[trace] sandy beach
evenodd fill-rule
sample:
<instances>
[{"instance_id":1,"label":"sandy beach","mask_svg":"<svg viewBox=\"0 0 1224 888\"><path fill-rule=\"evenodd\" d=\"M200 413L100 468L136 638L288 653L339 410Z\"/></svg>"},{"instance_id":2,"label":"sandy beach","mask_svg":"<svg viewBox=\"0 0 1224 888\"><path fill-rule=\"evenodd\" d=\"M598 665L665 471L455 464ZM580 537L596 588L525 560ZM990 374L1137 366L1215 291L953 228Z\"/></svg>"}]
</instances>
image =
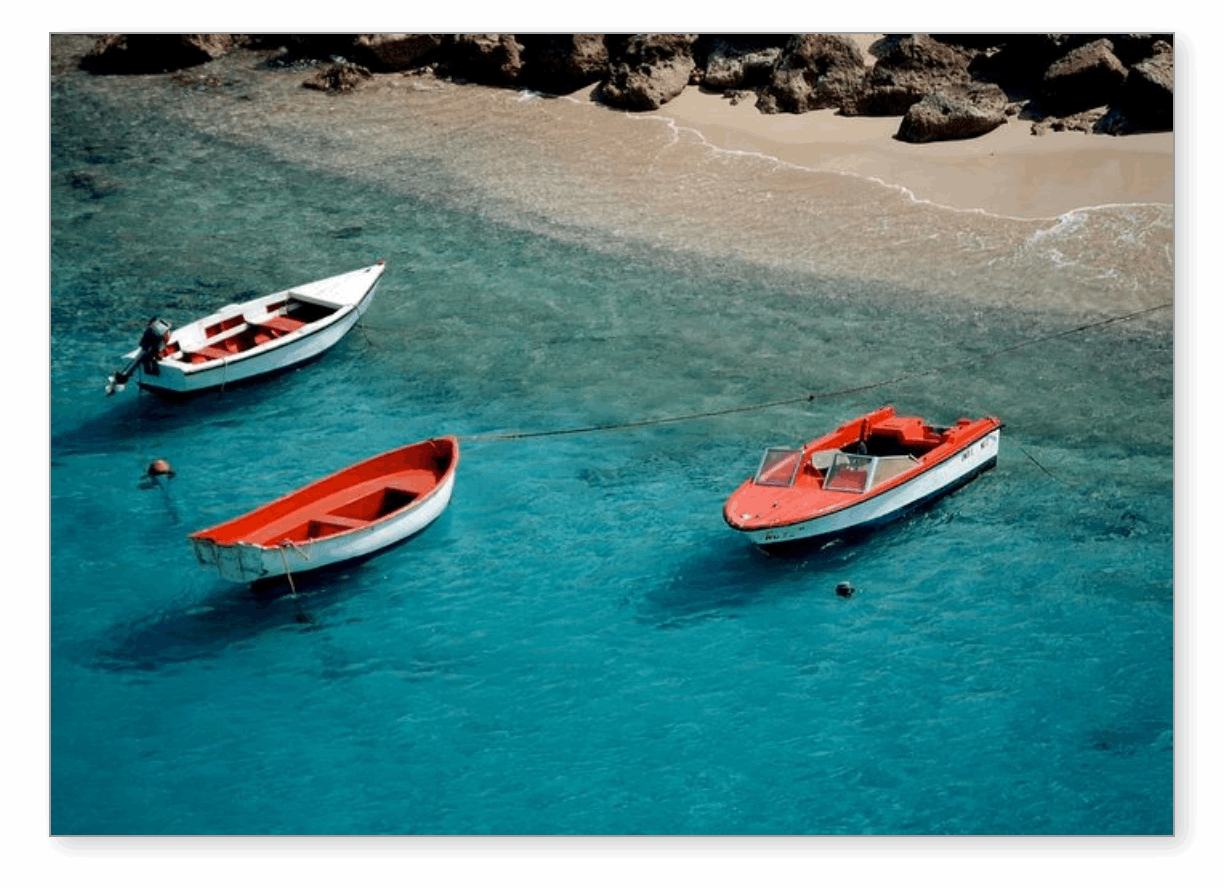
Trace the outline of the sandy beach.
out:
<instances>
[{"instance_id":1,"label":"sandy beach","mask_svg":"<svg viewBox=\"0 0 1224 888\"><path fill-rule=\"evenodd\" d=\"M894 138L901 118L846 118L831 109L796 115L762 115L749 100L733 105L727 98L690 87L656 113L672 119L677 126L699 130L709 143L725 150L767 155L805 169L851 173L908 189L916 199L955 209L979 209L991 214L1029 218L1054 217L1074 209L1121 203L1173 203L1174 188L1174 140L1172 132L1121 137L1068 132L1033 135L1031 121L1015 118L987 135L971 140L922 144L905 143Z\"/></svg>"}]
</instances>

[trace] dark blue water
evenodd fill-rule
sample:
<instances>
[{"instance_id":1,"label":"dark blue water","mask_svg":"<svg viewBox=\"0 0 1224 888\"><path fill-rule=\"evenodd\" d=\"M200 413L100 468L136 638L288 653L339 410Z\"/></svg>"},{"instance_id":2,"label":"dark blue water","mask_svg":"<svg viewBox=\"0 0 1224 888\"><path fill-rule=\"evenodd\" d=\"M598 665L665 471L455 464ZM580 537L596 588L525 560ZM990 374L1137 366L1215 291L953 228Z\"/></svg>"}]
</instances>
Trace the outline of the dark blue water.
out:
<instances>
[{"instance_id":1,"label":"dark blue water","mask_svg":"<svg viewBox=\"0 0 1224 888\"><path fill-rule=\"evenodd\" d=\"M940 294L937 255L908 292L862 279L815 277L740 260L715 262L628 236L592 247L539 222L475 210L469 188L427 155L392 188L287 160L263 147L204 133L146 103L98 96L74 75L54 84L51 103L50 662L51 718L50 831L54 834L514 834L1147 835L1173 832L1173 375L1171 317L1100 327L992 356L998 349L1083 324L1073 305L1037 314L967 304ZM991 412L1006 422L998 468L932 507L866 538L790 559L764 558L721 522L721 505L768 444L798 443L885 402L942 422ZM196 565L185 536L358 459L440 433L466 436L453 505L424 535L363 563L271 590L234 587ZM263 383L171 403L136 390L105 398L104 381L154 313L182 322L226 303L368 264L384 257L389 272L362 326L319 362ZM879 388L768 409L593 433L507 439L482 436L671 418L900 378ZM156 487L141 482L152 458L169 459L177 476ZM919 371L976 356L982 359L923 376ZM850 600L833 594L842 579L858 588Z\"/></svg>"}]
</instances>

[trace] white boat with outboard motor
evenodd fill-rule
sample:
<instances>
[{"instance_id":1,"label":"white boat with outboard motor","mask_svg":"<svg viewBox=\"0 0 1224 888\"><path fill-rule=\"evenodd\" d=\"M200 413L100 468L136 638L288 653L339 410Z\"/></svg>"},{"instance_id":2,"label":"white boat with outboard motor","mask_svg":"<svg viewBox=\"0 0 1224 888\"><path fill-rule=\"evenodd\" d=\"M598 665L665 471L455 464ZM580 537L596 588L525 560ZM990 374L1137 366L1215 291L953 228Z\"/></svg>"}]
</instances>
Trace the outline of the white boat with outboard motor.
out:
<instances>
[{"instance_id":1,"label":"white boat with outboard motor","mask_svg":"<svg viewBox=\"0 0 1224 888\"><path fill-rule=\"evenodd\" d=\"M127 365L108 379L107 395L123 390L128 380L135 376L139 387L168 394L185 394L203 391L289 369L321 355L344 337L368 308L386 267L381 259L373 265L278 292L242 303L229 305L212 314L176 328L161 318L150 319L137 349L125 355Z\"/></svg>"}]
</instances>

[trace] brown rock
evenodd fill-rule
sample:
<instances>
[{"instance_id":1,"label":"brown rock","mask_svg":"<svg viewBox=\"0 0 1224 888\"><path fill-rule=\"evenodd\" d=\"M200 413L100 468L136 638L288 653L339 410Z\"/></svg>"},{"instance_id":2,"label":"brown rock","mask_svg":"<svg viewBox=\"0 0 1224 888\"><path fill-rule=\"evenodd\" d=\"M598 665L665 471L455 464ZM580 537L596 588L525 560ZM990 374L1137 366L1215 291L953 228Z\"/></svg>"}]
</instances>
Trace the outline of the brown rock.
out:
<instances>
[{"instance_id":1,"label":"brown rock","mask_svg":"<svg viewBox=\"0 0 1224 888\"><path fill-rule=\"evenodd\" d=\"M712 35L699 40L700 67L702 71L701 84L708 89L719 91L734 91L766 85L775 66L781 57L783 49L789 40L788 35Z\"/></svg>"},{"instance_id":2,"label":"brown rock","mask_svg":"<svg viewBox=\"0 0 1224 888\"><path fill-rule=\"evenodd\" d=\"M889 41L873 67L863 80L862 85L841 107L842 113L852 116L885 116L902 115L914 104L935 91L956 93L972 81L968 68L976 53L963 47L945 44L926 35L911 35Z\"/></svg>"},{"instance_id":3,"label":"brown rock","mask_svg":"<svg viewBox=\"0 0 1224 888\"><path fill-rule=\"evenodd\" d=\"M354 59L372 70L386 72L411 70L427 62L442 44L444 35L395 33L391 34L360 34L353 39L352 49Z\"/></svg>"},{"instance_id":4,"label":"brown rock","mask_svg":"<svg viewBox=\"0 0 1224 888\"><path fill-rule=\"evenodd\" d=\"M974 138L990 132L1006 121L1007 98L999 87L988 84L974 84L956 91L938 91L931 93L909 108L902 120L896 138L902 141L919 143Z\"/></svg>"},{"instance_id":5,"label":"brown rock","mask_svg":"<svg viewBox=\"0 0 1224 888\"><path fill-rule=\"evenodd\" d=\"M374 75L365 67L348 62L340 62L328 66L319 70L303 83L304 87L332 93L351 93Z\"/></svg>"},{"instance_id":6,"label":"brown rock","mask_svg":"<svg viewBox=\"0 0 1224 888\"><path fill-rule=\"evenodd\" d=\"M654 110L677 96L688 84L695 67L693 55L694 34L638 34L630 37L619 53L615 53L610 62L609 76L599 91L599 100L609 105L630 110Z\"/></svg>"},{"instance_id":7,"label":"brown rock","mask_svg":"<svg viewBox=\"0 0 1224 888\"><path fill-rule=\"evenodd\" d=\"M862 54L856 44L847 37L837 34L804 34L792 36L784 49L757 101L757 108L765 113L797 113L824 108L839 107L858 90L866 69Z\"/></svg>"}]
</instances>

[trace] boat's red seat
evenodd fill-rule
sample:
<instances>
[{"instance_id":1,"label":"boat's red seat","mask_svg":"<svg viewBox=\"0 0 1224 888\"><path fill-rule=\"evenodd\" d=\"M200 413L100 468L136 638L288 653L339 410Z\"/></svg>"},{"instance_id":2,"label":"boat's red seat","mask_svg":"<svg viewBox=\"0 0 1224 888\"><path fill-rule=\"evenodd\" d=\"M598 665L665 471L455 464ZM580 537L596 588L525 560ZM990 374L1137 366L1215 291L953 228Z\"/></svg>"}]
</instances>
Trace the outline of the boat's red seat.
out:
<instances>
[{"instance_id":1,"label":"boat's red seat","mask_svg":"<svg viewBox=\"0 0 1224 888\"><path fill-rule=\"evenodd\" d=\"M274 315L255 323L256 326L264 327L278 334L290 333L304 325L303 321L293 318L285 316Z\"/></svg>"},{"instance_id":2,"label":"boat's red seat","mask_svg":"<svg viewBox=\"0 0 1224 888\"><path fill-rule=\"evenodd\" d=\"M222 358L226 358L230 356L230 352L214 346L201 346L185 353L190 357L199 356L205 361L215 360Z\"/></svg>"}]
</instances>

